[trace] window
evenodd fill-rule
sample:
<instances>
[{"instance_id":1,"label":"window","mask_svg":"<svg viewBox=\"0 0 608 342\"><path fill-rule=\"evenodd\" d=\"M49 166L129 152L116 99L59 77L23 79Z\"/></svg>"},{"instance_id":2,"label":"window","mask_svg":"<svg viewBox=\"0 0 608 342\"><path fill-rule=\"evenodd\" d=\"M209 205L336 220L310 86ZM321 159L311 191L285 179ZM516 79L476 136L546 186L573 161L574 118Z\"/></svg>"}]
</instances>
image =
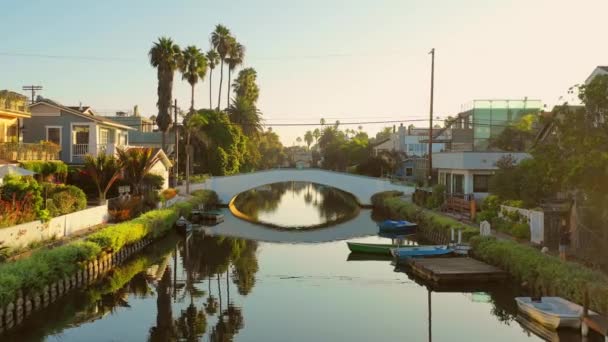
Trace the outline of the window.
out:
<instances>
[{"instance_id":1,"label":"window","mask_svg":"<svg viewBox=\"0 0 608 342\"><path fill-rule=\"evenodd\" d=\"M489 181L490 175L474 175L473 178L473 192L489 192Z\"/></svg>"},{"instance_id":2,"label":"window","mask_svg":"<svg viewBox=\"0 0 608 342\"><path fill-rule=\"evenodd\" d=\"M61 145L61 128L59 127L46 127L46 140L54 143L58 145Z\"/></svg>"},{"instance_id":3,"label":"window","mask_svg":"<svg viewBox=\"0 0 608 342\"><path fill-rule=\"evenodd\" d=\"M406 177L410 177L413 176L413 168L411 167L407 167L406 170Z\"/></svg>"},{"instance_id":4,"label":"window","mask_svg":"<svg viewBox=\"0 0 608 342\"><path fill-rule=\"evenodd\" d=\"M89 126L79 125L74 125L72 129L73 129L73 143L76 144L81 145L88 144L89 142Z\"/></svg>"},{"instance_id":5,"label":"window","mask_svg":"<svg viewBox=\"0 0 608 342\"><path fill-rule=\"evenodd\" d=\"M454 185L453 193L456 194L464 194L464 175L453 174L453 187Z\"/></svg>"},{"instance_id":6,"label":"window","mask_svg":"<svg viewBox=\"0 0 608 342\"><path fill-rule=\"evenodd\" d=\"M99 142L101 145L107 145L109 141L109 131L106 129L100 129L100 133Z\"/></svg>"}]
</instances>

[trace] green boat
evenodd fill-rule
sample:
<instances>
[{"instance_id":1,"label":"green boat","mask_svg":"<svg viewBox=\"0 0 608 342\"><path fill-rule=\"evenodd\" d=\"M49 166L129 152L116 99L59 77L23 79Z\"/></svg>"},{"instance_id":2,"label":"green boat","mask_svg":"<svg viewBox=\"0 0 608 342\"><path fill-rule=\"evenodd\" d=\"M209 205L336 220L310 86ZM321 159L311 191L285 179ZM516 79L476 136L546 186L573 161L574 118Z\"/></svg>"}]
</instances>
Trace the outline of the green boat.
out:
<instances>
[{"instance_id":1,"label":"green boat","mask_svg":"<svg viewBox=\"0 0 608 342\"><path fill-rule=\"evenodd\" d=\"M390 248L395 248L402 247L402 245L388 244L359 243L351 242L346 242L351 252L356 253L361 253L382 255L386 255L390 256L391 254Z\"/></svg>"}]
</instances>

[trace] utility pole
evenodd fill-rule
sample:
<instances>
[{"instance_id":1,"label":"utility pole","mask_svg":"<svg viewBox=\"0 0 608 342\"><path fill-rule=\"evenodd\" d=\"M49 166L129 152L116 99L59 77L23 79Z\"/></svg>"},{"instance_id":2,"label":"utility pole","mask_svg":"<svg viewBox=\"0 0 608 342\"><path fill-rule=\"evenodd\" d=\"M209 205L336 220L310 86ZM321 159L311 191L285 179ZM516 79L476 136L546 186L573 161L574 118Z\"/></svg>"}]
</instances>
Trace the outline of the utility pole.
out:
<instances>
[{"instance_id":1,"label":"utility pole","mask_svg":"<svg viewBox=\"0 0 608 342\"><path fill-rule=\"evenodd\" d=\"M429 123L429 132L428 155L428 172L427 179L429 187L432 182L432 156L433 134L433 116L434 94L434 68L435 52L434 48L428 53L432 55L431 78L430 106Z\"/></svg>"},{"instance_id":2,"label":"utility pole","mask_svg":"<svg viewBox=\"0 0 608 342\"><path fill-rule=\"evenodd\" d=\"M174 102L174 126L175 142L175 146L174 148L175 152L175 156L174 160L175 164L174 168L175 186L177 186L178 179L179 173L178 175L179 169L178 163L179 159L179 135L178 120L177 122L178 116L178 112L177 99L175 99Z\"/></svg>"},{"instance_id":3,"label":"utility pole","mask_svg":"<svg viewBox=\"0 0 608 342\"><path fill-rule=\"evenodd\" d=\"M22 87L22 90L27 91L31 91L31 103L33 104L35 101L36 95L36 91L41 91L43 88L43 86L31 85L27 85Z\"/></svg>"}]
</instances>

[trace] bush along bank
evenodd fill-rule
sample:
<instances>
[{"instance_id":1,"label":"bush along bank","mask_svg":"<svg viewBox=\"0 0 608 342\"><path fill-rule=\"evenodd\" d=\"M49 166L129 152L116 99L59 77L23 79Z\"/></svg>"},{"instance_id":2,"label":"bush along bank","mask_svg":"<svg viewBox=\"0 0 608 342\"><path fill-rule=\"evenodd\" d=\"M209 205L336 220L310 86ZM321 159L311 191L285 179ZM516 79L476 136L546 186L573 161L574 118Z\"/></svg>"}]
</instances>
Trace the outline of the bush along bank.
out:
<instances>
[{"instance_id":1,"label":"bush along bank","mask_svg":"<svg viewBox=\"0 0 608 342\"><path fill-rule=\"evenodd\" d=\"M203 203L217 203L217 195L210 191L196 191L188 201L178 202L172 208L151 211L133 220L105 228L91 235L84 241L71 243L51 249L38 251L28 258L0 265L0 332L9 329L19 324L34 311L47 306L72 289L88 285L115 265L122 263L125 259L137 252L154 240L169 232L177 219L182 215L186 216L196 206Z\"/></svg>"},{"instance_id":2,"label":"bush along bank","mask_svg":"<svg viewBox=\"0 0 608 342\"><path fill-rule=\"evenodd\" d=\"M608 278L605 274L588 268L580 264L571 262L564 262L553 256L547 255L532 247L508 240L498 240L492 237L484 237L478 236L470 240L476 258L501 268L508 272L523 283L527 283L534 293L542 295L555 295L583 305L585 301L585 292L588 296L590 309L604 314L608 313Z\"/></svg>"},{"instance_id":3,"label":"bush along bank","mask_svg":"<svg viewBox=\"0 0 608 342\"><path fill-rule=\"evenodd\" d=\"M387 191L372 196L372 203L374 208L390 217L391 219L411 221L418 224L418 230L421 236L426 239L435 243L448 243L450 239L451 228L462 231L462 236L464 241L468 241L470 238L479 234L479 229L456 220L420 207L413 203L405 201L398 197L404 195L400 192L394 191Z\"/></svg>"}]
</instances>

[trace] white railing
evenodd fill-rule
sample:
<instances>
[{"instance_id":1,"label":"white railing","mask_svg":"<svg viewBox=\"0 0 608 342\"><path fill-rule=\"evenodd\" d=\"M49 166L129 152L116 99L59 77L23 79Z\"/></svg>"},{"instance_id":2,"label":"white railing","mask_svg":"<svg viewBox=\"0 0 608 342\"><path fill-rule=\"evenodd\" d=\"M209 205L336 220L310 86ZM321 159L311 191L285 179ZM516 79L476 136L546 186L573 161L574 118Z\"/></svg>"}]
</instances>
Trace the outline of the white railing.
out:
<instances>
[{"instance_id":1,"label":"white railing","mask_svg":"<svg viewBox=\"0 0 608 342\"><path fill-rule=\"evenodd\" d=\"M72 151L73 156L83 156L87 154L89 154L89 144L73 144Z\"/></svg>"}]
</instances>

